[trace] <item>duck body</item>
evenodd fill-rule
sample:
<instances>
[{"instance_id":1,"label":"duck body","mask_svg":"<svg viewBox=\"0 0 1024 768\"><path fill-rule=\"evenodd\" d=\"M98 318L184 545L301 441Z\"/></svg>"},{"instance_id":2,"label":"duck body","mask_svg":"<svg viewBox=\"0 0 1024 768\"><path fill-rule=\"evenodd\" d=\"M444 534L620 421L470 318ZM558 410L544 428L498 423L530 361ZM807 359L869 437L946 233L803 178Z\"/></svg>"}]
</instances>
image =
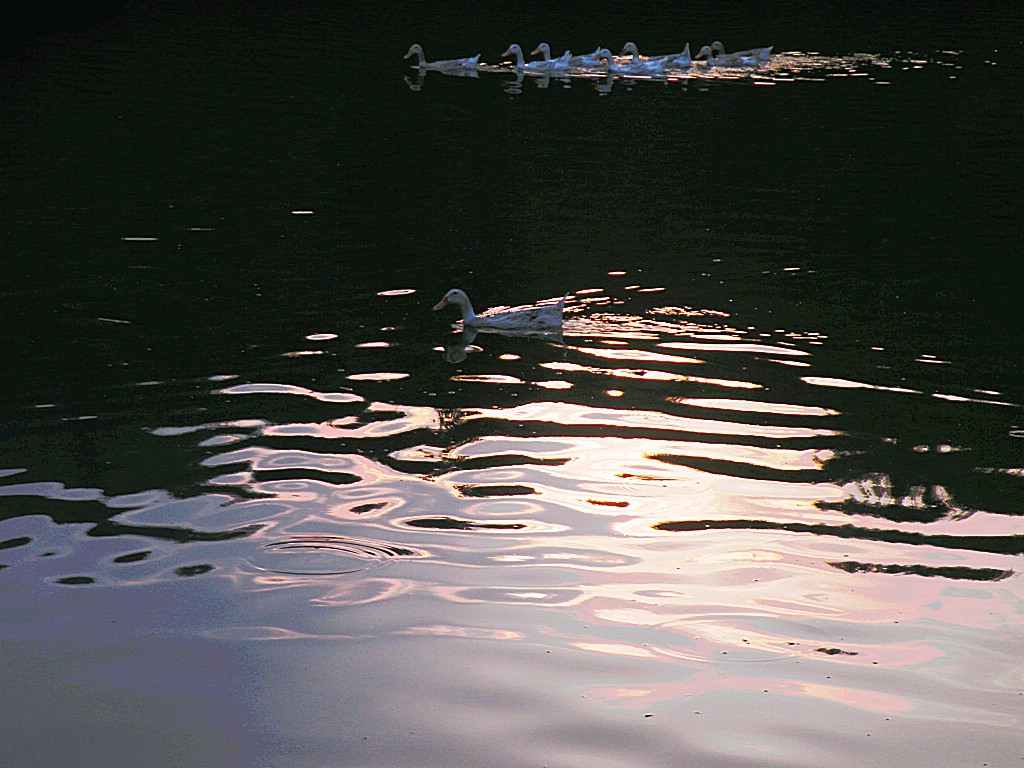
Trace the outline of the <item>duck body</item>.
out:
<instances>
[{"instance_id":1,"label":"duck body","mask_svg":"<svg viewBox=\"0 0 1024 768\"><path fill-rule=\"evenodd\" d=\"M692 59L691 55L689 42L687 42L684 48L684 50L677 54L672 54L667 57L669 60L668 64L670 67L685 68L690 67L692 63Z\"/></svg>"},{"instance_id":2,"label":"duck body","mask_svg":"<svg viewBox=\"0 0 1024 768\"><path fill-rule=\"evenodd\" d=\"M720 55L716 55L714 50L709 45L704 45L698 52L695 58L702 61L708 67L714 67L718 66L723 67L738 66L744 63L741 61L735 61Z\"/></svg>"},{"instance_id":3,"label":"duck body","mask_svg":"<svg viewBox=\"0 0 1024 768\"><path fill-rule=\"evenodd\" d=\"M660 56L656 57L651 56L645 57L641 56L635 43L631 42L626 42L618 59L629 57L623 64L628 68L634 69L647 68L656 68L664 59L666 66L668 57L664 57Z\"/></svg>"},{"instance_id":4,"label":"duck body","mask_svg":"<svg viewBox=\"0 0 1024 768\"><path fill-rule=\"evenodd\" d=\"M570 67L583 68L593 68L600 65L601 59L599 55L601 50L599 46L593 53L580 55L571 57L569 63Z\"/></svg>"},{"instance_id":5,"label":"duck body","mask_svg":"<svg viewBox=\"0 0 1024 768\"><path fill-rule=\"evenodd\" d=\"M539 73L548 72L552 71L554 62L553 60L543 60L525 61L523 52L521 48L518 44L513 43L502 53L502 57L514 56L516 60L515 68L520 71Z\"/></svg>"},{"instance_id":6,"label":"duck body","mask_svg":"<svg viewBox=\"0 0 1024 768\"><path fill-rule=\"evenodd\" d=\"M456 305L461 311L464 329L503 331L528 331L541 332L561 329L563 310L568 293L558 303L488 312L481 315L476 314L467 295L461 289L450 289L433 308L436 312L450 305Z\"/></svg>"},{"instance_id":7,"label":"duck body","mask_svg":"<svg viewBox=\"0 0 1024 768\"><path fill-rule=\"evenodd\" d=\"M710 46L704 45L698 53L696 58L704 58L709 66L756 66L768 60L770 57L773 46L730 53L726 53L724 46L721 42L715 41Z\"/></svg>"},{"instance_id":8,"label":"duck body","mask_svg":"<svg viewBox=\"0 0 1024 768\"><path fill-rule=\"evenodd\" d=\"M554 59L551 58L550 46L546 43L541 42L530 54L535 55L539 54L543 55L543 62L547 67L546 71L563 71L569 69L572 57L570 51L566 50L561 57Z\"/></svg>"},{"instance_id":9,"label":"duck body","mask_svg":"<svg viewBox=\"0 0 1024 768\"><path fill-rule=\"evenodd\" d=\"M731 58L736 57L748 61L768 61L774 46L763 47L734 52L730 54L726 52L724 45L719 41L714 41L710 46L714 54L720 57Z\"/></svg>"},{"instance_id":10,"label":"duck body","mask_svg":"<svg viewBox=\"0 0 1024 768\"><path fill-rule=\"evenodd\" d=\"M599 57L607 62L609 72L626 75L663 75L667 64L667 59L662 58L642 60L636 53L629 61L622 64L618 64L608 49L600 49Z\"/></svg>"},{"instance_id":11,"label":"duck body","mask_svg":"<svg viewBox=\"0 0 1024 768\"><path fill-rule=\"evenodd\" d=\"M688 42L682 52L660 56L645 57L641 57L635 43L631 42L627 42L624 46L620 57L632 56L631 65L639 61L650 62L665 60L666 67L682 68L690 66L692 62L689 43Z\"/></svg>"},{"instance_id":12,"label":"duck body","mask_svg":"<svg viewBox=\"0 0 1024 768\"><path fill-rule=\"evenodd\" d=\"M409 58L413 56L417 56L417 68L421 70L442 70L449 71L463 69L475 69L479 66L480 54L472 57L446 60L440 60L432 62L427 61L422 47L418 44L413 44L403 58Z\"/></svg>"}]
</instances>

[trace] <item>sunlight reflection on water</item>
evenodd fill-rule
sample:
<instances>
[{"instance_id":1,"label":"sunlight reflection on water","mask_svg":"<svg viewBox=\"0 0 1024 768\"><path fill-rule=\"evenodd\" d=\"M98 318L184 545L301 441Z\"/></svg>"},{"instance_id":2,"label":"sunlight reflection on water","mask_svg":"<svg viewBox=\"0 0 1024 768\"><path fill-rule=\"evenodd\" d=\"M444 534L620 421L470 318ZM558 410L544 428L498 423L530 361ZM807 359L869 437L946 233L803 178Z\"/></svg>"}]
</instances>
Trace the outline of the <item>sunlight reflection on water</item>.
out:
<instances>
[{"instance_id":1,"label":"sunlight reflection on water","mask_svg":"<svg viewBox=\"0 0 1024 768\"><path fill-rule=\"evenodd\" d=\"M578 589L567 604L638 600L637 580L654 591L666 617L678 616L683 605L669 598L680 578L699 586L681 594L715 602L708 590L716 578L737 585L780 583L770 603L777 619L783 604L819 613L818 593L835 596L843 580L866 572L1000 580L1013 573L998 553L1019 553L1018 533L978 505L965 506L947 485L898 487L892 475L868 471L852 477L830 468L871 450L863 437L846 434L843 415L854 406L820 399L831 388L927 397L927 388L870 384L812 374L789 379L788 402L770 398L780 376L777 358L804 358L815 367L814 335L748 342L746 332L722 326L723 315L660 308L659 317L685 316L685 323L585 312L575 308L562 346L525 339L518 354L478 354L472 372L455 368L447 375L450 385L532 393L519 405L442 408L370 399L354 391L324 392L285 383L235 383L214 391L215 396L252 400L243 417L205 424L154 427L152 435L181 442L201 434L209 485L232 495L192 521L211 532L262 529L247 560L262 569L294 579L354 576L368 567L415 572L406 587L467 599L466 587L453 586L448 567L540 569L552 574L582 569L616 575L610 590ZM114 516L121 531L180 522L180 503L164 498L107 499L100 489L69 489L52 484L4 485L0 492L125 508ZM261 415L260 402L291 395L295 414L302 399L332 408L327 420L275 421ZM561 382L522 378L545 347L556 357L536 364L565 378ZM787 593L796 584L780 576L788 568L833 586ZM412 374L355 373L345 379L395 385ZM743 379L675 374L680 368L709 368L728 374L743 371ZM733 555L700 576L711 552L747 553L741 569ZM596 383L609 374L630 385L613 393ZM544 602L553 600L560 576L534 596ZM635 608L601 609L601 617L637 615ZM552 389L574 394L573 401L544 399ZM1013 479L1016 467L996 468L988 476ZM474 601L506 599L474 587ZM746 398L716 396L719 389L749 391ZM919 524L904 518L915 511L935 513ZM394 554L416 553L418 564L393 561ZM365 351L389 353L389 345L360 345ZM813 560L802 554L802 541L813 542ZM516 603L535 598L509 587ZM231 534L227 550L237 550L241 541ZM13 553L23 545L14 537L7 546ZM686 384L693 394L673 394ZM476 549L486 539L485 560ZM687 357L658 350L685 350Z\"/></svg>"},{"instance_id":2,"label":"sunlight reflection on water","mask_svg":"<svg viewBox=\"0 0 1024 768\"><path fill-rule=\"evenodd\" d=\"M1021 683L1001 648L969 652L985 633L1011 633L1021 614L1017 559L1024 551L1024 528L1004 498L1020 492L1019 454L995 453L979 468L971 438L952 427L925 438L912 421L889 423L882 434L866 433L856 415L876 407L907 407L944 422L955 407L983 414L1018 407L994 398L982 382L956 395L927 357L897 380L885 367L850 374L830 367L828 339L812 333L732 329L725 314L660 307L653 318L611 313L599 301L573 306L562 340L478 335L475 354L452 364L434 352L434 365L395 370L394 345L356 342L363 369L339 370L322 391L307 385L212 376L204 422L155 426L148 434L196 457L206 479L199 489L109 495L102 489L23 481L8 471L0 498L45 498L88 534L70 539L60 517L24 516L7 525L0 552L5 571L67 590L221 577L243 593L288 595L321 610L346 611L405 606L373 621L319 621L298 611L235 620L200 631L219 641L289 643L458 639L515 647L509 657L540 648L612 674L572 681L580 696L610 711L726 718L740 697L766 696L791 713L810 703L853 717L953 720L999 731L1019 724L1006 705ZM710 737L705 748L718 755L742 748ZM755 724L729 731L761 744ZM448 392L444 406L421 394L427 388ZM961 497L965 476L976 486L973 497ZM338 346L347 342L327 333L316 341ZM623 665L639 665L634 675L622 677Z\"/></svg>"}]
</instances>

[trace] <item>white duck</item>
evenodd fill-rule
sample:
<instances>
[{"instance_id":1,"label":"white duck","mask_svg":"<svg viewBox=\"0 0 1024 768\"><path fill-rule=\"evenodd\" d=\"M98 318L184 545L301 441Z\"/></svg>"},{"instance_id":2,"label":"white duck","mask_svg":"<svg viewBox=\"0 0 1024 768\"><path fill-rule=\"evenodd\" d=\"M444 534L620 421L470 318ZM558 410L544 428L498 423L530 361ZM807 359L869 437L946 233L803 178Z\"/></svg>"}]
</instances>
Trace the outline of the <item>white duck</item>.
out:
<instances>
[{"instance_id":1,"label":"white duck","mask_svg":"<svg viewBox=\"0 0 1024 768\"><path fill-rule=\"evenodd\" d=\"M450 289L433 308L436 311L444 308L451 304L457 306L461 311L464 329L486 329L504 331L548 331L561 328L563 311L568 293L558 303L522 308L518 308L476 315L468 296L461 289Z\"/></svg>"},{"instance_id":2,"label":"white duck","mask_svg":"<svg viewBox=\"0 0 1024 768\"><path fill-rule=\"evenodd\" d=\"M723 57L717 56L710 46L704 44L695 57L695 60L702 60L707 67L724 66L738 66L743 62L733 61Z\"/></svg>"},{"instance_id":3,"label":"white duck","mask_svg":"<svg viewBox=\"0 0 1024 768\"><path fill-rule=\"evenodd\" d=\"M551 62L542 60L530 61L525 61L522 49L518 44L512 43L501 55L502 57L513 56L517 59L515 66L517 70L528 72L545 72L551 70Z\"/></svg>"},{"instance_id":4,"label":"white duck","mask_svg":"<svg viewBox=\"0 0 1024 768\"><path fill-rule=\"evenodd\" d=\"M714 41L710 47L715 55L728 58L735 57L751 61L765 61L769 60L774 46L770 46L745 50L728 54L723 44L719 41Z\"/></svg>"},{"instance_id":5,"label":"white duck","mask_svg":"<svg viewBox=\"0 0 1024 768\"><path fill-rule=\"evenodd\" d=\"M668 67L686 68L690 66L692 62L689 43L687 43L683 51L675 54L653 57L647 57L646 61L661 59L666 59ZM636 44L632 42L627 42L624 46L620 57L631 56L634 62L641 58Z\"/></svg>"},{"instance_id":6,"label":"white duck","mask_svg":"<svg viewBox=\"0 0 1024 768\"><path fill-rule=\"evenodd\" d=\"M413 44L403 58L407 59L415 55L418 57L417 67L421 70L455 70L463 68L470 68L474 69L479 66L480 53L473 57L446 60L442 60L431 62L427 61L422 47L418 44Z\"/></svg>"},{"instance_id":7,"label":"white duck","mask_svg":"<svg viewBox=\"0 0 1024 768\"><path fill-rule=\"evenodd\" d=\"M696 57L705 59L708 66L757 66L769 58L772 47L754 49L726 54L723 44L716 40L711 46L706 45L701 48Z\"/></svg>"},{"instance_id":8,"label":"white duck","mask_svg":"<svg viewBox=\"0 0 1024 768\"><path fill-rule=\"evenodd\" d=\"M570 67L583 68L590 68L599 66L601 60L599 55L601 49L599 46L593 53L575 56L570 57Z\"/></svg>"},{"instance_id":9,"label":"white duck","mask_svg":"<svg viewBox=\"0 0 1024 768\"><path fill-rule=\"evenodd\" d=\"M601 59L607 61L608 71L618 74L637 75L663 75L667 64L667 59L654 59L642 60L636 56L630 61L620 65L615 60L608 49L601 49L599 55Z\"/></svg>"},{"instance_id":10,"label":"white duck","mask_svg":"<svg viewBox=\"0 0 1024 768\"><path fill-rule=\"evenodd\" d=\"M566 50L561 57L552 60L551 55L550 47L547 43L542 42L531 52L531 55L543 54L543 62L548 65L548 71L563 71L569 68L572 57L570 51Z\"/></svg>"}]
</instances>

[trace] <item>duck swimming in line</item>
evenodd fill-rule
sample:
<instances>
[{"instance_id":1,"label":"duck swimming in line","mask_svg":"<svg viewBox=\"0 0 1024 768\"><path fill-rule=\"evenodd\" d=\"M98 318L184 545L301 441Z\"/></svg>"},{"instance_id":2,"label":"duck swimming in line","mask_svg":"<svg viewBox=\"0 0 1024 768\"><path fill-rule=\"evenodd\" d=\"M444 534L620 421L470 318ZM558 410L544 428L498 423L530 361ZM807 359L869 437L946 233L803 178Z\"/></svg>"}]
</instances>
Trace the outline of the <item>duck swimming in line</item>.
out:
<instances>
[{"instance_id":1,"label":"duck swimming in line","mask_svg":"<svg viewBox=\"0 0 1024 768\"><path fill-rule=\"evenodd\" d=\"M714 67L718 66L725 67L732 67L745 65L755 63L752 61L748 62L741 59L735 59L719 55L708 45L704 45L693 59L702 61L708 67Z\"/></svg>"},{"instance_id":2,"label":"duck swimming in line","mask_svg":"<svg viewBox=\"0 0 1024 768\"><path fill-rule=\"evenodd\" d=\"M485 329L511 331L548 331L561 328L564 307L568 292L558 303L492 312L481 315L476 314L466 293L459 289L450 289L433 308L436 312L450 305L456 305L461 311L464 329Z\"/></svg>"},{"instance_id":3,"label":"duck swimming in line","mask_svg":"<svg viewBox=\"0 0 1024 768\"><path fill-rule=\"evenodd\" d=\"M473 57L427 62L422 46L418 44L413 44L403 58L409 58L415 55L418 57L417 67L421 70L456 70L462 68L474 68L479 67L480 53Z\"/></svg>"},{"instance_id":4,"label":"duck swimming in line","mask_svg":"<svg viewBox=\"0 0 1024 768\"><path fill-rule=\"evenodd\" d=\"M668 55L669 62L669 66L673 66L683 68L691 66L692 60L689 41L687 42L682 52L675 54Z\"/></svg>"},{"instance_id":5,"label":"duck swimming in line","mask_svg":"<svg viewBox=\"0 0 1024 768\"><path fill-rule=\"evenodd\" d=\"M607 61L609 71L617 74L636 75L660 75L664 74L668 59L652 59L642 60L636 55L629 61L621 65L617 63L608 49L601 49L599 55L601 59Z\"/></svg>"},{"instance_id":6,"label":"duck swimming in line","mask_svg":"<svg viewBox=\"0 0 1024 768\"><path fill-rule=\"evenodd\" d=\"M546 43L542 41L531 53L531 55L543 54L543 61L551 71L560 71L568 69L572 59L571 52L567 49L559 59L552 59L551 56L550 46Z\"/></svg>"},{"instance_id":7,"label":"duck swimming in line","mask_svg":"<svg viewBox=\"0 0 1024 768\"><path fill-rule=\"evenodd\" d=\"M665 59L667 67L685 68L690 66L692 62L689 43L687 43L683 51L678 53L661 56L642 58L635 43L631 42L626 42L620 55L621 57L632 56L632 62L643 61L652 61Z\"/></svg>"},{"instance_id":8,"label":"duck swimming in line","mask_svg":"<svg viewBox=\"0 0 1024 768\"><path fill-rule=\"evenodd\" d=\"M739 51L731 53L727 53L723 43L719 41L714 41L710 47L715 56L728 58L737 57L745 60L758 61L765 61L769 60L774 46L770 46Z\"/></svg>"},{"instance_id":9,"label":"duck swimming in line","mask_svg":"<svg viewBox=\"0 0 1024 768\"><path fill-rule=\"evenodd\" d=\"M575 56L571 56L569 63L571 67L584 68L591 68L599 66L601 60L599 55L601 49L599 46L593 53Z\"/></svg>"},{"instance_id":10,"label":"duck swimming in line","mask_svg":"<svg viewBox=\"0 0 1024 768\"><path fill-rule=\"evenodd\" d=\"M556 60L547 59L543 60L525 61L523 52L521 48L518 44L512 43L501 55L503 58L509 56L514 56L516 60L515 69L527 72L550 72Z\"/></svg>"},{"instance_id":11,"label":"duck swimming in line","mask_svg":"<svg viewBox=\"0 0 1024 768\"><path fill-rule=\"evenodd\" d=\"M721 42L715 41L711 46L706 45L702 47L695 58L704 58L709 66L756 66L768 60L773 46L753 49L726 54L724 46Z\"/></svg>"}]
</instances>

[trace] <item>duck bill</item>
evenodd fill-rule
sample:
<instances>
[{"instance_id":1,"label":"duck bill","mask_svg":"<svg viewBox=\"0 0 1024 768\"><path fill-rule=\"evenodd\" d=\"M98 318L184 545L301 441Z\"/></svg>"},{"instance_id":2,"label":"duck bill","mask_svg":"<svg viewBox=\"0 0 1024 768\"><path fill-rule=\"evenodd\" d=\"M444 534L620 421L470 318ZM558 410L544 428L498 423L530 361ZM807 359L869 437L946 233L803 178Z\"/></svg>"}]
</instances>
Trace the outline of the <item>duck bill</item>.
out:
<instances>
[{"instance_id":1,"label":"duck bill","mask_svg":"<svg viewBox=\"0 0 1024 768\"><path fill-rule=\"evenodd\" d=\"M448 306L449 303L447 299L444 298L436 304L433 308L434 311L440 310Z\"/></svg>"}]
</instances>

